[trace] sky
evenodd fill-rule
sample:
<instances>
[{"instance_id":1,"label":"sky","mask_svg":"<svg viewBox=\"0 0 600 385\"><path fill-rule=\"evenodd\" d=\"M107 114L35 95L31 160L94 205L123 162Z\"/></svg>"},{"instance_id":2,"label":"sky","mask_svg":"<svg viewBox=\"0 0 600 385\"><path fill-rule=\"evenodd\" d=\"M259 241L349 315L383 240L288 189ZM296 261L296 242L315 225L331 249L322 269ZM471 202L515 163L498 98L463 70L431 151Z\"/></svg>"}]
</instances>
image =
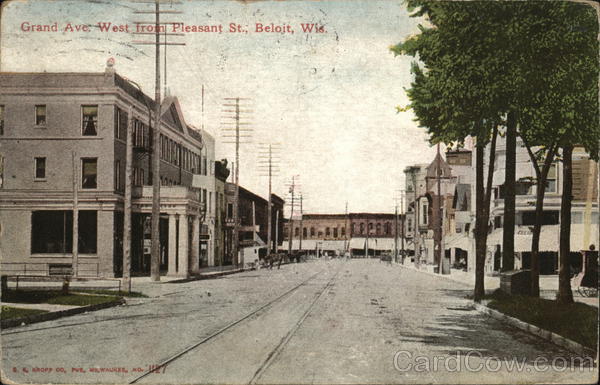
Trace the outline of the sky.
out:
<instances>
[{"instance_id":1,"label":"sky","mask_svg":"<svg viewBox=\"0 0 600 385\"><path fill-rule=\"evenodd\" d=\"M280 1L184 0L177 4L163 3L163 10L178 10L180 14L163 15L163 20L183 22L187 26L222 25L222 32L189 32L168 39L185 45L167 47L167 85L170 95L178 97L187 123L207 130L217 141L216 159L235 160L235 150L220 128L226 120L222 105L225 98L242 97L251 112L246 115L253 131L240 147L240 184L261 196L268 196L268 181L257 165L258 148L265 143L279 143L279 174L273 178L273 192L287 198L292 176L298 181L305 213L344 213L346 201L350 212L393 212L398 190L404 187L403 169L410 164L431 162L435 153L411 111L396 113L396 106L406 106L409 102L404 89L410 87L410 57L395 57L388 48L417 32L418 19L410 18L402 0ZM152 11L154 7L139 0L118 1L14 0L3 6L0 42L0 71L103 72L108 58L113 57L117 73L136 81L148 95L154 96L154 47L132 44L133 40L153 40L153 35L134 35L135 22L153 21L153 14L134 14L136 10ZM290 28L294 33L256 32L256 23ZM101 22L127 26L129 31L102 32L96 25ZM58 31L27 31L25 23L40 25L57 25ZM324 33L303 32L301 24L324 25ZM241 26L242 32L229 32L230 23ZM90 31L77 30L76 25L87 25ZM69 22L74 30L64 31ZM205 90L202 112L202 86Z\"/></svg>"}]
</instances>

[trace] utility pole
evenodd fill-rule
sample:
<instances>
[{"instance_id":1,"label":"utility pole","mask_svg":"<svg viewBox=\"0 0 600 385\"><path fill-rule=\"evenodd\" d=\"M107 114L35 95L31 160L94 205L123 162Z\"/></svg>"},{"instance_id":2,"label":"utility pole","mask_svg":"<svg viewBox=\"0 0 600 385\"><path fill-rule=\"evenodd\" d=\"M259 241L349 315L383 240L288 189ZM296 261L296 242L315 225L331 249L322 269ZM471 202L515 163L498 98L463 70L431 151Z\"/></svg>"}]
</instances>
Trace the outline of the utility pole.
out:
<instances>
[{"instance_id":1,"label":"utility pole","mask_svg":"<svg viewBox=\"0 0 600 385\"><path fill-rule=\"evenodd\" d=\"M185 45L185 43L175 43L166 41L167 35L182 35L180 34L167 34L165 24L177 24L180 22L161 22L160 17L161 14L160 5L165 0L154 0L154 2L150 1L136 1L139 3L154 4L154 11L144 10L133 11L137 14L155 14L154 32L134 32L134 34L145 35L154 35L156 41L133 41L134 44L149 45L155 45L155 51L155 122L152 140L152 185L153 189L152 202L151 237L151 281L160 281L160 233L159 229L160 215L160 154L159 150L161 121L161 86L160 81L161 77L160 60L160 45ZM161 13L177 14L182 12L172 10L166 10ZM164 31L165 42L161 42L160 38L161 31ZM134 24L138 25L147 23L136 21Z\"/></svg>"},{"instance_id":2,"label":"utility pole","mask_svg":"<svg viewBox=\"0 0 600 385\"><path fill-rule=\"evenodd\" d=\"M434 257L437 261L438 267L438 273L442 275L442 252L441 248L442 234L442 221L441 210L442 206L441 195L441 176L442 174L441 165L440 142L437 145L437 156L436 154L437 162L436 170L437 190L437 206L435 211L436 217L435 230L434 243L435 241L434 252Z\"/></svg>"},{"instance_id":3,"label":"utility pole","mask_svg":"<svg viewBox=\"0 0 600 385\"><path fill-rule=\"evenodd\" d=\"M304 195L300 194L300 225L299 244L299 252L303 251L302 250L303 230L303 196Z\"/></svg>"},{"instance_id":4,"label":"utility pole","mask_svg":"<svg viewBox=\"0 0 600 385\"><path fill-rule=\"evenodd\" d=\"M242 127L250 124L241 120L241 113L252 112L249 110L241 108L240 101L249 100L246 98L235 97L237 98L224 98L227 102L222 105L233 109L223 110L223 112L234 113L225 117L233 120L233 122L225 122L221 130L227 132L234 132L234 135L221 135L225 138L234 138L234 142L223 142L226 143L235 143L235 158L234 181L235 186L234 195L234 206L233 219L234 223L233 236L233 262L236 267L239 263L239 228L240 224L239 213L239 188L240 150L241 138L248 138L252 137L241 133L252 131L251 129Z\"/></svg>"},{"instance_id":5,"label":"utility pole","mask_svg":"<svg viewBox=\"0 0 600 385\"><path fill-rule=\"evenodd\" d=\"M291 255L292 251L293 233L293 220L294 200L295 180L295 176L292 176L292 181L290 189L291 198L290 213L290 218L288 224L289 231L288 232L289 236L288 241L289 239L288 246L288 255Z\"/></svg>"},{"instance_id":6,"label":"utility pole","mask_svg":"<svg viewBox=\"0 0 600 385\"><path fill-rule=\"evenodd\" d=\"M79 169L78 165L79 163L74 150L72 153L73 179L73 203L72 236L72 268L73 276L76 277L78 276L78 260L79 262L78 253L78 233L79 235L78 226L78 200L79 178Z\"/></svg>"},{"instance_id":7,"label":"utility pole","mask_svg":"<svg viewBox=\"0 0 600 385\"><path fill-rule=\"evenodd\" d=\"M272 178L274 175L278 175L279 169L279 157L280 143L270 143L268 144L261 144L259 147L259 155L258 159L259 171L264 172L260 176L268 176L268 211L267 215L268 219L267 226L267 255L271 253L273 249L272 240L273 225L272 224Z\"/></svg>"},{"instance_id":8,"label":"utility pole","mask_svg":"<svg viewBox=\"0 0 600 385\"><path fill-rule=\"evenodd\" d=\"M348 219L348 203L346 200L345 207L344 227L345 234L344 239L344 253L348 251L348 246L349 246L347 241L348 237L348 232L349 230L347 225Z\"/></svg>"},{"instance_id":9,"label":"utility pole","mask_svg":"<svg viewBox=\"0 0 600 385\"><path fill-rule=\"evenodd\" d=\"M405 246L404 242L405 234L405 219L404 198L405 190L401 190L401 205L400 209L401 227L401 260L402 264L404 264L405 254ZM397 237L397 232L396 235Z\"/></svg>"},{"instance_id":10,"label":"utility pole","mask_svg":"<svg viewBox=\"0 0 600 385\"><path fill-rule=\"evenodd\" d=\"M394 260L397 264L398 260L398 205L396 202L395 209L395 213L394 220L395 218L394 243Z\"/></svg>"},{"instance_id":11,"label":"utility pole","mask_svg":"<svg viewBox=\"0 0 600 385\"><path fill-rule=\"evenodd\" d=\"M132 199L131 195L132 187L132 170L133 148L133 107L130 107L128 113L128 118L126 136L126 150L125 173L124 209L123 258L123 273L122 271L123 285L124 289L129 293L131 290L131 224Z\"/></svg>"}]
</instances>

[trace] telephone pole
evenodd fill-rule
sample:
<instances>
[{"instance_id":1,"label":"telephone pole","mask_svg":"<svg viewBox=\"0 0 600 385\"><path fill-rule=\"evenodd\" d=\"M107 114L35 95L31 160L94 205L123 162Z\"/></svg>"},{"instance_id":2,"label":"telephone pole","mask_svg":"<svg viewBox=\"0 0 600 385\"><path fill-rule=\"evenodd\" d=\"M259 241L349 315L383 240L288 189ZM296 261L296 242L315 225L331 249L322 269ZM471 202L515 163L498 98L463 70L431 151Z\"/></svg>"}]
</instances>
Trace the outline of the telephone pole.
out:
<instances>
[{"instance_id":1,"label":"telephone pole","mask_svg":"<svg viewBox=\"0 0 600 385\"><path fill-rule=\"evenodd\" d=\"M222 105L226 108L234 108L221 111L234 115L226 115L225 118L234 120L222 123L223 138L233 138L234 142L226 141L224 143L235 143L235 159L234 180L235 188L234 192L233 233L232 245L233 255L233 262L236 267L239 263L239 228L240 224L239 215L239 192L240 146L241 142L240 139L249 138L252 136L247 134L253 130L248 127L250 122L241 121L242 113L252 112L240 104L241 101L250 100L246 98L235 97L237 98L223 98L227 102Z\"/></svg>"},{"instance_id":2,"label":"telephone pole","mask_svg":"<svg viewBox=\"0 0 600 385\"><path fill-rule=\"evenodd\" d=\"M348 246L349 246L347 241L348 237L348 233L349 231L347 223L348 221L348 203L346 200L345 207L344 227L345 230L344 231L345 236L344 237L344 252L345 254L347 250L348 252Z\"/></svg>"},{"instance_id":3,"label":"telephone pole","mask_svg":"<svg viewBox=\"0 0 600 385\"><path fill-rule=\"evenodd\" d=\"M268 144L261 144L259 147L259 159L258 157L259 171L266 173L259 176L268 176L268 210L267 217L268 215L267 230L267 255L272 253L273 248L272 241L272 234L273 230L272 219L272 177L279 174L279 160L280 143L270 143Z\"/></svg>"},{"instance_id":4,"label":"telephone pole","mask_svg":"<svg viewBox=\"0 0 600 385\"><path fill-rule=\"evenodd\" d=\"M303 251L302 250L303 229L303 196L301 193L299 198L300 202L300 225L299 244L299 252Z\"/></svg>"},{"instance_id":5,"label":"telephone pole","mask_svg":"<svg viewBox=\"0 0 600 385\"><path fill-rule=\"evenodd\" d=\"M165 24L176 24L180 22L161 22L160 13L177 14L182 13L175 10L160 10L160 3L166 0L142 1L134 1L141 4L154 4L154 10L137 10L133 12L136 14L155 14L154 28L154 32L134 32L134 34L141 35L154 35L156 41L133 41L132 44L149 45L155 45L155 123L152 138L152 184L153 188L151 226L151 281L160 281L160 234L159 230L160 214L160 154L159 149L161 121L161 86L160 82L161 78L160 59L160 45L185 45L185 43L175 43L166 41L168 35L181 35L179 34L167 34ZM160 38L161 32L164 32L165 41L161 43ZM137 25L148 23L137 21L133 23Z\"/></svg>"},{"instance_id":6,"label":"telephone pole","mask_svg":"<svg viewBox=\"0 0 600 385\"><path fill-rule=\"evenodd\" d=\"M299 186L297 179L298 175L294 175L290 184L288 184L289 188L289 192L291 196L290 211L290 216L288 224L288 229L289 229L288 233L289 237L288 248L288 254L291 255L292 251L293 233L293 229L294 231L293 225L294 209L296 204L295 199L295 194L296 190Z\"/></svg>"}]
</instances>

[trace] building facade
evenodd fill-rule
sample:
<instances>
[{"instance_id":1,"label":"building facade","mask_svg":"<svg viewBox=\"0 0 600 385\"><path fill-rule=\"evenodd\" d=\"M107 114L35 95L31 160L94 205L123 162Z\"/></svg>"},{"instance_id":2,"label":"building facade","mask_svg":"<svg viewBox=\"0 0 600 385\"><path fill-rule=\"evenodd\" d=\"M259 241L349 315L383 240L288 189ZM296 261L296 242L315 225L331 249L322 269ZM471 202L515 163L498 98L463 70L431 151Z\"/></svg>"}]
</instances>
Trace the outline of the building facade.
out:
<instances>
[{"instance_id":1,"label":"building facade","mask_svg":"<svg viewBox=\"0 0 600 385\"><path fill-rule=\"evenodd\" d=\"M161 202L160 235L161 273L184 277L200 269L200 225L206 220L207 201L203 192L210 184L194 183L195 176L208 173L202 159L205 140L202 134L186 124L177 98L167 96L162 104L160 143L152 144L154 102L134 84L120 76L108 65L104 73L0 73L0 104L2 123L0 142L1 175L0 194L0 255L3 273L47 275L68 270L80 276L113 277L122 275L123 255L123 212L125 197L127 146L131 146L132 219L131 250L132 273L140 275L150 274L150 217L152 202L152 183L151 160L155 153L160 157ZM128 130L133 140L128 143Z\"/></svg>"}]
</instances>

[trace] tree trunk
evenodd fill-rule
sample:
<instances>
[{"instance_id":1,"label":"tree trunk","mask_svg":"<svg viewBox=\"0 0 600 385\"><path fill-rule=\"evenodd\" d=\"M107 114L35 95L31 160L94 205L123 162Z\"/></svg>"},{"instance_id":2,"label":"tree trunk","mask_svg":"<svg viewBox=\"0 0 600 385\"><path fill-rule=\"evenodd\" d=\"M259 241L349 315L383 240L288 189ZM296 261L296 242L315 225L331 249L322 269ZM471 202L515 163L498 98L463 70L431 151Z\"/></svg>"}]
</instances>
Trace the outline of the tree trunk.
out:
<instances>
[{"instance_id":1,"label":"tree trunk","mask_svg":"<svg viewBox=\"0 0 600 385\"><path fill-rule=\"evenodd\" d=\"M570 282L570 241L571 219L572 180L572 155L573 147L568 145L563 148L563 172L561 205L560 218L560 236L559 259L559 289L557 297L557 302L564 304L573 303L573 297Z\"/></svg>"},{"instance_id":2,"label":"tree trunk","mask_svg":"<svg viewBox=\"0 0 600 385\"><path fill-rule=\"evenodd\" d=\"M487 248L488 226L491 195L491 190L495 158L497 131L497 125L494 125L490 149L486 187L484 188L483 178L484 176L484 156L485 142L478 140L476 150L476 223L475 227L476 257L474 300L478 302L484 297L485 293L484 279L485 261Z\"/></svg>"},{"instance_id":3,"label":"tree trunk","mask_svg":"<svg viewBox=\"0 0 600 385\"><path fill-rule=\"evenodd\" d=\"M502 271L509 271L514 269L514 243L515 221L515 192L516 170L516 130L517 120L515 111L509 111L507 119L506 142L505 175L504 188L504 205L503 236L502 259Z\"/></svg>"},{"instance_id":4,"label":"tree trunk","mask_svg":"<svg viewBox=\"0 0 600 385\"><path fill-rule=\"evenodd\" d=\"M483 162L485 145L482 138L478 137L476 147L476 176L475 180L476 184L475 205L476 214L475 235L475 243L476 247L474 300L478 302L485 296L484 278L484 271L486 247L487 221L484 221L484 183L483 179L484 175L484 166Z\"/></svg>"},{"instance_id":5,"label":"tree trunk","mask_svg":"<svg viewBox=\"0 0 600 385\"><path fill-rule=\"evenodd\" d=\"M537 160L530 147L526 144L527 149L534 167L536 174L536 198L535 221L532 233L531 260L531 271L530 275L531 279L530 295L534 297L539 297L539 276L540 272L539 255L539 246L542 224L542 220L546 183L548 173L554 159L555 149L554 145L549 148L546 155L542 169L540 170Z\"/></svg>"}]
</instances>

